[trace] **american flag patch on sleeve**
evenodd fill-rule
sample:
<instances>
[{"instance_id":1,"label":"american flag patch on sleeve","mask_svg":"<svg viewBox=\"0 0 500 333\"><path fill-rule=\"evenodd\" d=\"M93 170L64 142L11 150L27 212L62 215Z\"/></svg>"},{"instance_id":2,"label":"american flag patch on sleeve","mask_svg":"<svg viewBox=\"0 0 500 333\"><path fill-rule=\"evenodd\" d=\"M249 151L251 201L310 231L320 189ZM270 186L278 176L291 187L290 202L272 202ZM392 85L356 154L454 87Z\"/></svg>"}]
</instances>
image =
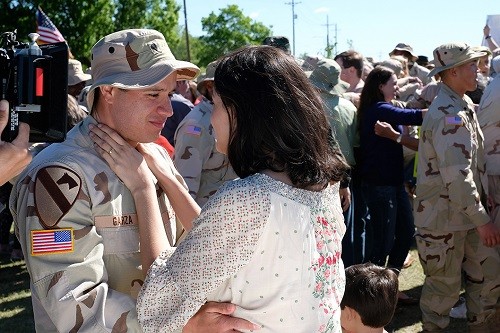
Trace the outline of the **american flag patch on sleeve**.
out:
<instances>
[{"instance_id":1,"label":"american flag patch on sleeve","mask_svg":"<svg viewBox=\"0 0 500 333\"><path fill-rule=\"evenodd\" d=\"M463 124L462 118L459 116L446 116L445 119L445 125L451 125L458 126L462 126Z\"/></svg>"},{"instance_id":2,"label":"american flag patch on sleeve","mask_svg":"<svg viewBox=\"0 0 500 333\"><path fill-rule=\"evenodd\" d=\"M193 125L191 125L187 127L186 132L188 134L199 136L201 135L202 129L203 128Z\"/></svg>"},{"instance_id":3,"label":"american flag patch on sleeve","mask_svg":"<svg viewBox=\"0 0 500 333\"><path fill-rule=\"evenodd\" d=\"M31 253L33 256L49 254L57 254L62 253L73 252L74 248L73 230L71 227L67 229L47 230L31 230Z\"/></svg>"}]
</instances>

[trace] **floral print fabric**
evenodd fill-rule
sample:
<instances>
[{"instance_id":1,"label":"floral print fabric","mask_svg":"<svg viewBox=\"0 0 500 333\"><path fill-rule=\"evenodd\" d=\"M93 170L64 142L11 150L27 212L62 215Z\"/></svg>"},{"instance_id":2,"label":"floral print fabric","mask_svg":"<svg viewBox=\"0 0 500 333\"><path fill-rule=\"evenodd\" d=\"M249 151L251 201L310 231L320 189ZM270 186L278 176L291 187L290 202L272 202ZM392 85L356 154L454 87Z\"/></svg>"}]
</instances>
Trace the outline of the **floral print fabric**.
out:
<instances>
[{"instance_id":1,"label":"floral print fabric","mask_svg":"<svg viewBox=\"0 0 500 333\"><path fill-rule=\"evenodd\" d=\"M206 301L229 302L238 305L234 316L244 318L261 326L260 332L341 332L339 303L343 295L345 282L344 269L341 259L341 240L345 231L338 192L338 184L330 186L318 193L292 187L262 174L257 174L246 178L228 182L207 202L189 234L173 253L169 252L162 253L155 261L150 269L138 299L138 313L140 322L146 332L174 332L182 327Z\"/></svg>"}]
</instances>

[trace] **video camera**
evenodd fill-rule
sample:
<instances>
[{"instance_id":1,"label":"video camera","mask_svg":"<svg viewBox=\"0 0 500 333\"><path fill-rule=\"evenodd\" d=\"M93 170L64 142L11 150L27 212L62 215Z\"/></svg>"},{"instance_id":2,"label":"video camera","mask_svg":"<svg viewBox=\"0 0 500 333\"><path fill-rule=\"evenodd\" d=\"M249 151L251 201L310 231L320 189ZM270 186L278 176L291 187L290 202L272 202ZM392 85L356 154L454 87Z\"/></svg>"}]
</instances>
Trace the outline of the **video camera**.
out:
<instances>
[{"instance_id":1,"label":"video camera","mask_svg":"<svg viewBox=\"0 0 500 333\"><path fill-rule=\"evenodd\" d=\"M16 32L5 32L1 34L0 55L0 98L9 101L9 118L8 123L1 136L3 141L12 141L17 136L20 121L30 125L30 142L60 142L64 140L66 135L67 97L68 45L64 42L46 44L39 46L35 43L39 35L35 33L28 34L32 42L26 43L16 41Z\"/></svg>"}]
</instances>

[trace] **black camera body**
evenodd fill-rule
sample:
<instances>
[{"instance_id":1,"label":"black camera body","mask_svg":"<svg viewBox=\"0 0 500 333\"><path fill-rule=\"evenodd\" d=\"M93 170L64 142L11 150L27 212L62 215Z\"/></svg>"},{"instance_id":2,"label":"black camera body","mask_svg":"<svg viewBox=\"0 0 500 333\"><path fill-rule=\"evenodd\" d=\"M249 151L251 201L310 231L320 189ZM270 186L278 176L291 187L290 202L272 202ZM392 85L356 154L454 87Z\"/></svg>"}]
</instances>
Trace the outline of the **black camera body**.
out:
<instances>
[{"instance_id":1,"label":"black camera body","mask_svg":"<svg viewBox=\"0 0 500 333\"><path fill-rule=\"evenodd\" d=\"M40 45L36 45L37 34L30 34L31 43L16 42L16 31L2 33L2 39L0 49L0 98L9 101L9 117L8 124L2 133L2 141L12 141L18 135L19 122L24 122L30 125L30 142L60 142L65 139L67 128L67 93L68 45L64 42Z\"/></svg>"}]
</instances>

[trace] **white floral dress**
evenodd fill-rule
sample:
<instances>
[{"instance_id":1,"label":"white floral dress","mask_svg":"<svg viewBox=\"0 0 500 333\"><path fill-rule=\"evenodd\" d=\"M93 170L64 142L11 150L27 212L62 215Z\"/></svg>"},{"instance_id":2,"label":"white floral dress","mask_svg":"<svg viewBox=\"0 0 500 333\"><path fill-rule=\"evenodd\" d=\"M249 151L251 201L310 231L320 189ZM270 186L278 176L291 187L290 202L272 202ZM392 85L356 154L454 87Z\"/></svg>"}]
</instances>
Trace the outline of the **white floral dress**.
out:
<instances>
[{"instance_id":1,"label":"white floral dress","mask_svg":"<svg viewBox=\"0 0 500 333\"><path fill-rule=\"evenodd\" d=\"M339 305L344 292L345 280L344 269L341 257L341 241L345 231L337 183L318 193L292 187L260 173L246 178L228 182L207 202L189 234L173 253L171 249L161 254L151 266L138 299L138 312L139 320L145 332L174 332L181 329L206 301L230 302L238 306L234 316L246 319L261 326L260 332L332 332L341 333Z\"/></svg>"}]
</instances>

